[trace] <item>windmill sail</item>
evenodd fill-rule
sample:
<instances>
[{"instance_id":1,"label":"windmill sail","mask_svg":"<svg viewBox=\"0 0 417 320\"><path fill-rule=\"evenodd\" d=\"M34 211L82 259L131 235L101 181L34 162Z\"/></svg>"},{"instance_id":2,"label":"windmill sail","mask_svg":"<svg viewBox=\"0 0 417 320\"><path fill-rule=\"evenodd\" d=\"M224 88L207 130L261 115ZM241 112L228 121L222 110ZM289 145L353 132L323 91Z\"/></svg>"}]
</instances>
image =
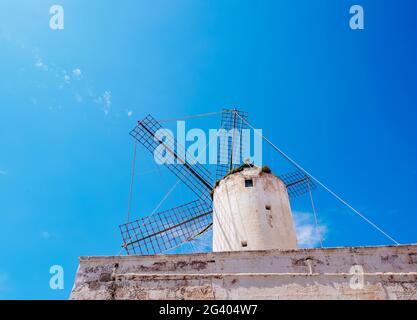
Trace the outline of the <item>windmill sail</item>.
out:
<instances>
[{"instance_id":1,"label":"windmill sail","mask_svg":"<svg viewBox=\"0 0 417 320\"><path fill-rule=\"evenodd\" d=\"M164 140L158 137L158 131L163 129L159 122L150 115L148 116L138 123L138 124L129 134L149 150L160 163L163 163L163 154L157 151L157 148L162 146L173 159L172 163L164 163L165 166L173 173L201 199L211 204L210 190L213 188L213 183L210 176L210 172L199 163L189 159L193 159L185 150L183 146L179 145L177 141L172 137L166 136Z\"/></svg>"},{"instance_id":2,"label":"windmill sail","mask_svg":"<svg viewBox=\"0 0 417 320\"><path fill-rule=\"evenodd\" d=\"M245 144L243 140L244 133L243 129L248 129L247 123L248 115L247 113L236 109L225 109L222 114L221 123L221 128L219 136L220 142L218 145L216 175L216 179L221 179L230 171L234 168L239 167L243 162L242 155L245 155Z\"/></svg>"},{"instance_id":3,"label":"windmill sail","mask_svg":"<svg viewBox=\"0 0 417 320\"><path fill-rule=\"evenodd\" d=\"M164 128L149 114L131 131L131 135L151 152L156 160L164 165L198 196L198 200L130 222L120 226L123 240L123 246L128 254L157 254L176 247L206 231L212 225L212 200L210 194L213 185L209 171L193 159L177 141L170 135L160 136L160 130ZM169 156L172 161L163 161L165 156ZM164 152L159 152L162 148Z\"/></svg>"},{"instance_id":4,"label":"windmill sail","mask_svg":"<svg viewBox=\"0 0 417 320\"><path fill-rule=\"evenodd\" d=\"M300 171L295 171L295 172L284 174L278 177L283 181L287 188L288 196L292 199L302 195L316 188L316 185L309 176Z\"/></svg>"},{"instance_id":5,"label":"windmill sail","mask_svg":"<svg viewBox=\"0 0 417 320\"><path fill-rule=\"evenodd\" d=\"M125 224L120 226L123 239L123 246L128 254L139 254L143 255L156 254L163 252L176 247L206 231L212 225L212 205L202 200L195 200L195 201L134 221Z\"/></svg>"}]
</instances>

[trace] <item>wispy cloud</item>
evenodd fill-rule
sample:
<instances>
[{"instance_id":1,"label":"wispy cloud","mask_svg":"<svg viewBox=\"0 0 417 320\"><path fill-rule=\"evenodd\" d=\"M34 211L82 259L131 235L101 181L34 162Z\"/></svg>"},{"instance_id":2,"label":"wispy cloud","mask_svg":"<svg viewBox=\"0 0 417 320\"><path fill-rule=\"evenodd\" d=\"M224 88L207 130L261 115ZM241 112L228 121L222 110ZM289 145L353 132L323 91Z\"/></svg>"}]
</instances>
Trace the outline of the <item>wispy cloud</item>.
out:
<instances>
[{"instance_id":1,"label":"wispy cloud","mask_svg":"<svg viewBox=\"0 0 417 320\"><path fill-rule=\"evenodd\" d=\"M48 71L48 65L43 62L42 58L38 57L37 57L35 61L35 67L41 69L45 71Z\"/></svg>"},{"instance_id":2,"label":"wispy cloud","mask_svg":"<svg viewBox=\"0 0 417 320\"><path fill-rule=\"evenodd\" d=\"M111 104L111 101L112 95L110 91L106 91L103 95L104 103L106 107L110 108Z\"/></svg>"},{"instance_id":3,"label":"wispy cloud","mask_svg":"<svg viewBox=\"0 0 417 320\"><path fill-rule=\"evenodd\" d=\"M72 73L74 78L77 79L81 79L82 75L82 72L80 68L77 68L73 70Z\"/></svg>"},{"instance_id":4,"label":"wispy cloud","mask_svg":"<svg viewBox=\"0 0 417 320\"><path fill-rule=\"evenodd\" d=\"M72 95L77 103L87 102L95 103L101 105L104 113L107 116L110 112L112 104L112 92L106 89L103 94L100 95L94 94L90 88L86 89L86 83L82 82L84 75L80 67L76 67L71 70L59 67L52 63L47 64L43 59L38 49L34 49L32 52L34 59L34 66L38 69L43 71L52 73L57 78L59 82L57 86L61 90L67 88L72 90ZM89 94L83 96L78 92L88 90ZM34 104L38 103L35 97L30 100ZM80 81L76 86L76 81ZM56 108L49 108L53 110Z\"/></svg>"},{"instance_id":5,"label":"wispy cloud","mask_svg":"<svg viewBox=\"0 0 417 320\"><path fill-rule=\"evenodd\" d=\"M82 103L83 99L83 97L78 93L75 94L75 99L77 103Z\"/></svg>"},{"instance_id":6,"label":"wispy cloud","mask_svg":"<svg viewBox=\"0 0 417 320\"><path fill-rule=\"evenodd\" d=\"M63 79L66 84L70 84L70 80L71 80L70 76L65 72L64 73Z\"/></svg>"},{"instance_id":7,"label":"wispy cloud","mask_svg":"<svg viewBox=\"0 0 417 320\"><path fill-rule=\"evenodd\" d=\"M8 171L4 170L0 170L0 175L4 176L8 175Z\"/></svg>"},{"instance_id":8,"label":"wispy cloud","mask_svg":"<svg viewBox=\"0 0 417 320\"><path fill-rule=\"evenodd\" d=\"M313 214L305 212L293 212L293 214L297 236L298 244L300 247L309 248L316 247L320 245L320 239L324 240L328 230L327 226L321 222L317 223L319 224L318 229L315 223Z\"/></svg>"},{"instance_id":9,"label":"wispy cloud","mask_svg":"<svg viewBox=\"0 0 417 320\"><path fill-rule=\"evenodd\" d=\"M112 95L111 91L105 91L102 95L98 96L95 100L95 102L103 106L103 110L106 116L109 114L112 103Z\"/></svg>"},{"instance_id":10,"label":"wispy cloud","mask_svg":"<svg viewBox=\"0 0 417 320\"><path fill-rule=\"evenodd\" d=\"M40 237L44 240L49 240L51 238L52 234L48 231L43 231L40 233Z\"/></svg>"}]
</instances>

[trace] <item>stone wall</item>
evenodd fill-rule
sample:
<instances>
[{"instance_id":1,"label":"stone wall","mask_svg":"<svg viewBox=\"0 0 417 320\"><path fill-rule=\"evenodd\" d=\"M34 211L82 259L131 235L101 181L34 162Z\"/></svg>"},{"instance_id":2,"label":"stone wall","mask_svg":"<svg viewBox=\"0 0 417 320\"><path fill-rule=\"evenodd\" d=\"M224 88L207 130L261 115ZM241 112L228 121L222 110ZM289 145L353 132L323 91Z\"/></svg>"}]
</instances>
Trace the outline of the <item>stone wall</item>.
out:
<instances>
[{"instance_id":1,"label":"stone wall","mask_svg":"<svg viewBox=\"0 0 417 320\"><path fill-rule=\"evenodd\" d=\"M74 286L71 295L71 299L417 299L417 245L402 246L356 247L315 249L232 252L223 252L199 254L140 256L81 257Z\"/></svg>"}]
</instances>

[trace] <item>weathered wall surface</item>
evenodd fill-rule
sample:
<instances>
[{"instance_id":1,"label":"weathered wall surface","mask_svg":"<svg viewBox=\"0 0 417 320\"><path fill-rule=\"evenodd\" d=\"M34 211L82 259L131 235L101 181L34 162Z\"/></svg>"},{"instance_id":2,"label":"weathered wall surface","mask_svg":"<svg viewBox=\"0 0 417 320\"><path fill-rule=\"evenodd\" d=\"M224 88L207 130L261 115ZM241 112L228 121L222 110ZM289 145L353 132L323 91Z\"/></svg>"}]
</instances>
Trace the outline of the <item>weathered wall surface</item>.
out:
<instances>
[{"instance_id":1,"label":"weathered wall surface","mask_svg":"<svg viewBox=\"0 0 417 320\"><path fill-rule=\"evenodd\" d=\"M267 251L223 252L200 254L144 256L81 257L75 283L71 295L71 299L417 299L417 245L390 247L367 247L312 249L281 251L277 250Z\"/></svg>"},{"instance_id":2,"label":"weathered wall surface","mask_svg":"<svg viewBox=\"0 0 417 320\"><path fill-rule=\"evenodd\" d=\"M280 179L272 174L262 172L260 168L254 167L226 176L214 190L213 203L213 251L218 252L283 249L296 249L298 245L286 186ZM245 186L245 180L249 180L253 183L251 187Z\"/></svg>"}]
</instances>

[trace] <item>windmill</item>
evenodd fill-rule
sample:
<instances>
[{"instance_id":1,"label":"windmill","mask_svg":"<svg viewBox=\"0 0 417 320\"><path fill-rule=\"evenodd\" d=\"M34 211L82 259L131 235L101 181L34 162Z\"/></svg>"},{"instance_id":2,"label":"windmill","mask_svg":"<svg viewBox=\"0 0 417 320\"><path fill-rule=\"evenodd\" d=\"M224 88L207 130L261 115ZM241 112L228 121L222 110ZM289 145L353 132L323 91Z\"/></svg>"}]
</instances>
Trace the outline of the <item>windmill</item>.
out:
<instances>
[{"instance_id":1,"label":"windmill","mask_svg":"<svg viewBox=\"0 0 417 320\"><path fill-rule=\"evenodd\" d=\"M150 115L140 121L130 133L132 137L154 155L156 159L161 160L162 154L154 151L161 145L176 161L172 163L165 163L164 166L187 186L196 196L197 200L132 221L120 225L123 242L122 246L128 255L133 254L147 255L165 252L195 238L209 230L213 223L212 219L213 207L211 193L214 184L214 180L210 171L198 162L191 161L184 148L173 137L159 138L157 132L163 128L160 122ZM217 165L215 175L216 180L221 179L234 169L245 165L242 160L244 146L241 138L244 129L248 129L248 113L235 109L224 109L221 113L221 131L220 142L217 146ZM279 176L285 184L290 198L294 198L312 190L315 186L310 177L300 171Z\"/></svg>"}]
</instances>

